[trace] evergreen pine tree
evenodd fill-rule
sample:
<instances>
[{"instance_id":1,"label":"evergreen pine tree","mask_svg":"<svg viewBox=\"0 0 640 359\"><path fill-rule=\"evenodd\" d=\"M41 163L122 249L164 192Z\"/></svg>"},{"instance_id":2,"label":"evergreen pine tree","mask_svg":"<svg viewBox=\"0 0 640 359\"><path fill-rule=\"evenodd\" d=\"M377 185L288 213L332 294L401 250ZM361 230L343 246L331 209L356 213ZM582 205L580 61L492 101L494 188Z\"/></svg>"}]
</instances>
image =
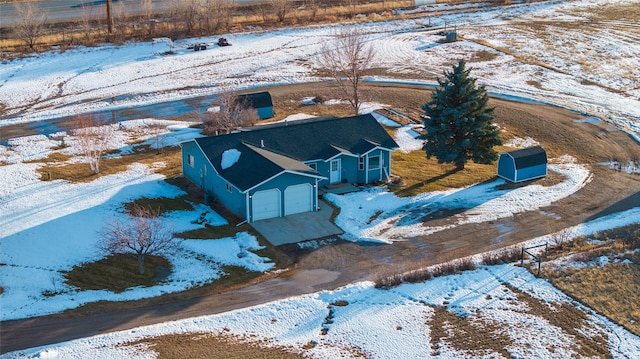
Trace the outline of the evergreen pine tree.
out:
<instances>
[{"instance_id":1,"label":"evergreen pine tree","mask_svg":"<svg viewBox=\"0 0 640 359\"><path fill-rule=\"evenodd\" d=\"M499 137L499 131L493 124L493 108L487 108L488 96L484 86L476 87L476 79L469 76L470 70L465 69L465 61L461 59L451 72L445 72L445 80L438 78L439 86L431 95L431 100L422 107L426 115L423 119L424 126L426 131L424 148L427 158L434 156L438 159L438 163L452 163L456 165L456 170L464 169L465 164L468 160L472 160L476 163L489 164L497 159L497 154L492 147L503 144Z\"/></svg>"}]
</instances>

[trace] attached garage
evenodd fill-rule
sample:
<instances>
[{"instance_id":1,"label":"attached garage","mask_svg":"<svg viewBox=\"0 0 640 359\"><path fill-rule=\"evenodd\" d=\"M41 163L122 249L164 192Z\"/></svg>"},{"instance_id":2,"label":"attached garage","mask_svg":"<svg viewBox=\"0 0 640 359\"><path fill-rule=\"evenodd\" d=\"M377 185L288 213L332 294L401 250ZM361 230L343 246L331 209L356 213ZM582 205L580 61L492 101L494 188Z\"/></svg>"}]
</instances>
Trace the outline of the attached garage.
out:
<instances>
[{"instance_id":1,"label":"attached garage","mask_svg":"<svg viewBox=\"0 0 640 359\"><path fill-rule=\"evenodd\" d=\"M285 215L307 212L313 211L313 188L311 184L305 183L306 184L293 185L286 188L284 192L284 211Z\"/></svg>"},{"instance_id":2,"label":"attached garage","mask_svg":"<svg viewBox=\"0 0 640 359\"><path fill-rule=\"evenodd\" d=\"M258 191L253 194L251 202L252 202L252 220L254 221L271 218L278 217L280 216L280 191L277 189L270 189L268 190Z\"/></svg>"}]
</instances>

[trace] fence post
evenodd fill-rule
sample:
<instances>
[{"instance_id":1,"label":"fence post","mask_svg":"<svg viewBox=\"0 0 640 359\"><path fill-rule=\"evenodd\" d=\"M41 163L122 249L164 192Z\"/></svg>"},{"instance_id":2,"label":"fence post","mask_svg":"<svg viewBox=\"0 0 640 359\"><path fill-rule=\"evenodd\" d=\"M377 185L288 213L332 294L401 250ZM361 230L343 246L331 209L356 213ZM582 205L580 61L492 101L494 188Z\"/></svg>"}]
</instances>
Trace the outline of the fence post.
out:
<instances>
[{"instance_id":1,"label":"fence post","mask_svg":"<svg viewBox=\"0 0 640 359\"><path fill-rule=\"evenodd\" d=\"M524 247L522 247L521 250L521 266L523 266L524 256Z\"/></svg>"},{"instance_id":2,"label":"fence post","mask_svg":"<svg viewBox=\"0 0 640 359\"><path fill-rule=\"evenodd\" d=\"M538 278L540 276L541 260L542 259L538 258L538 269L537 274Z\"/></svg>"}]
</instances>

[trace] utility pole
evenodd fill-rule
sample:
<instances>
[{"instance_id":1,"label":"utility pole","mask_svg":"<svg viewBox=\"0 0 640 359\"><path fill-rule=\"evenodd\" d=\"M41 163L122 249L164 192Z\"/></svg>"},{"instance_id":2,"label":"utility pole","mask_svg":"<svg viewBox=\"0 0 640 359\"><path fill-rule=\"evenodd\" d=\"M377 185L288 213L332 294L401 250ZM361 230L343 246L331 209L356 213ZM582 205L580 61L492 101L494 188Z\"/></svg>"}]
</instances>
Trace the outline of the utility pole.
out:
<instances>
[{"instance_id":1,"label":"utility pole","mask_svg":"<svg viewBox=\"0 0 640 359\"><path fill-rule=\"evenodd\" d=\"M106 10L108 29L108 33L111 34L112 34L113 28L112 30L112 25L111 6L111 0L106 0Z\"/></svg>"}]
</instances>

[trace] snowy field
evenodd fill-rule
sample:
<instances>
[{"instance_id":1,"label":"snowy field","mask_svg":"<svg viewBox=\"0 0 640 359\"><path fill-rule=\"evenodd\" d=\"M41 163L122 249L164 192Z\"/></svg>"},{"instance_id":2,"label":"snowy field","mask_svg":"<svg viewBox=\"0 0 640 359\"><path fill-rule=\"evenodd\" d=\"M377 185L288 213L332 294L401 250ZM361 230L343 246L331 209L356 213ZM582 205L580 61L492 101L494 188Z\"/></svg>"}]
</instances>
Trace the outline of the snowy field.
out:
<instances>
[{"instance_id":1,"label":"snowy field","mask_svg":"<svg viewBox=\"0 0 640 359\"><path fill-rule=\"evenodd\" d=\"M512 357L572 357L574 335L558 329L549 318L536 317L525 302L514 299L526 294L551 306L569 302L588 314L579 335L605 337L614 357L635 358L640 352L640 339L571 300L544 281L534 278L522 269L506 264L383 291L373 288L369 282L223 314L158 325L9 354L1 357L64 358L154 357L152 352L120 345L128 341L168 333L202 332L250 335L295 348L317 343L308 353L319 358L351 357L353 347L370 357L391 358L399 350L408 358L437 357L500 356L487 353L468 355L446 338L433 345L435 307L446 303L449 310L482 325L497 324L513 342L507 349ZM214 241L186 240L179 253L169 258L175 270L164 283L148 288L133 288L118 294L106 291L79 291L65 285L61 272L81 263L103 257L95 250L99 231L106 218L123 218L122 205L139 197L180 196L183 191L166 183L152 170L165 164L132 165L127 171L77 185L61 180L41 182L37 170L39 164L24 161L47 157L61 141L40 135L9 140L9 146L0 146L0 264L0 320L10 320L54 313L99 300L132 300L190 288L219 278L221 264L239 265L257 271L269 271L273 263L252 253L259 248L255 238L246 233ZM377 49L379 65L398 73L416 75L415 81L439 75L460 57L472 58L482 50L494 54L488 61L470 61L474 75L494 93L509 97L554 103L608 121L640 138L640 43L637 24L619 22L598 33L577 27L571 52L552 31L542 39L528 40L525 25L557 18L567 22L587 20L595 8L640 1L584 0L513 6L471 14L445 15L430 21L455 24L466 40L450 44L438 44L439 36L423 30L415 20L362 24ZM232 47L193 52L184 49L189 42L215 39L185 40L177 43L177 55L162 57L163 44L140 43L49 53L0 65L0 98L7 110L0 124L37 121L89 111L130 107L235 89L318 80L310 76L321 39L329 39L335 30L330 26L227 35ZM589 168L567 156L553 159L549 170L562 174L563 181L551 187L531 186L496 192L501 180L470 187L403 198L379 189L328 198L342 210L335 222L345 230L347 240L391 243L414 235L428 235L446 228L423 227L411 212L427 213L443 208L465 208L452 226L475 222L485 222L544 207L575 193L592 179ZM159 135L164 145L173 145L201 134L179 122L142 119L123 123L110 146L126 154L134 137L154 145ZM166 218L178 232L227 222L207 207L195 205L193 210L170 212ZM567 229L576 236L638 221L640 206L630 211ZM418 150L421 144L410 127L399 127L395 136L403 151ZM335 316L333 324L323 324L331 302L347 300L346 307L333 306ZM80 158L74 138L67 133L68 147L60 151ZM535 143L535 139L514 139L513 147ZM585 67L584 60L595 57L608 59ZM534 58L547 65L541 66L525 60ZM545 242L546 238L532 238L530 243ZM468 39L491 43L490 48ZM385 104L369 104L368 110ZM300 113L289 120L308 116ZM376 221L366 224L377 212ZM369 81L390 81L387 77ZM319 334L326 325L327 335Z\"/></svg>"},{"instance_id":2,"label":"snowy field","mask_svg":"<svg viewBox=\"0 0 640 359\"><path fill-rule=\"evenodd\" d=\"M439 43L441 36L423 27L428 19L406 20L358 24L362 31L369 34L370 44L375 47L377 66L402 75L404 81L435 83L434 76L439 76L461 57L467 59L473 69L473 75L493 93L509 97L550 102L614 122L622 128L639 133L640 111L640 38L638 20L617 19L625 13L610 15L613 19L600 19L598 13L624 5L638 4L638 0L582 0L578 1L552 1L536 4L521 4L467 13L447 13L448 5L434 5L434 10L442 10L442 16L433 16L429 20L433 27L455 26L464 40L447 44ZM100 109L125 108L235 89L253 88L266 85L308 82L317 79L311 76L322 42L329 41L336 31L335 26L315 26L264 32L236 33L225 35L234 46L194 52L185 48L195 42L215 42L216 38L185 39L175 42L176 55L169 56L159 55L168 49L168 44L139 43L93 48L79 48L60 53L48 53L32 58L9 62L0 66L0 99L6 107L3 123L34 121ZM369 81L394 81L390 78L375 77Z\"/></svg>"},{"instance_id":3,"label":"snowy field","mask_svg":"<svg viewBox=\"0 0 640 359\"><path fill-rule=\"evenodd\" d=\"M612 358L637 358L640 351L640 339L564 295L544 280L535 278L525 269L510 265L502 265L482 268L461 274L436 278L421 284L405 284L390 290L375 289L370 282L357 283L340 289L292 298L241 310L143 327L7 354L4 358L156 358L153 346L126 344L168 334L194 333L193 338L205 333L250 341L260 341L302 352L313 358L461 358L504 358L505 351L510 358L559 358L580 357L579 346L597 340L597 345L610 347ZM490 349L471 351L461 347L465 333L456 330L456 322L469 323L488 340L503 340L504 348L496 351ZM567 317L576 327L572 331L558 327L557 319ZM455 314L453 319L437 309L443 307ZM566 305L575 307L581 317L575 317L576 312L567 312ZM441 335L439 326L444 326L449 334Z\"/></svg>"}]
</instances>

